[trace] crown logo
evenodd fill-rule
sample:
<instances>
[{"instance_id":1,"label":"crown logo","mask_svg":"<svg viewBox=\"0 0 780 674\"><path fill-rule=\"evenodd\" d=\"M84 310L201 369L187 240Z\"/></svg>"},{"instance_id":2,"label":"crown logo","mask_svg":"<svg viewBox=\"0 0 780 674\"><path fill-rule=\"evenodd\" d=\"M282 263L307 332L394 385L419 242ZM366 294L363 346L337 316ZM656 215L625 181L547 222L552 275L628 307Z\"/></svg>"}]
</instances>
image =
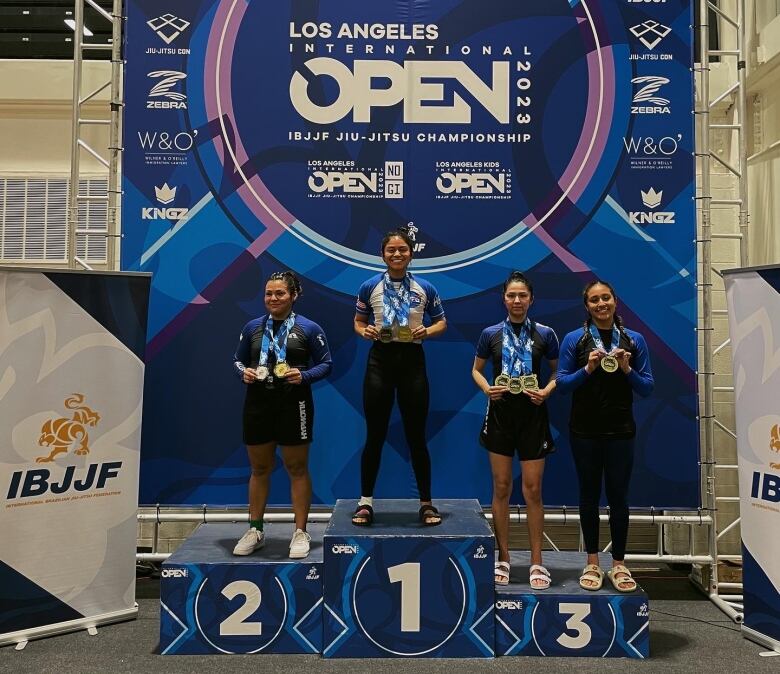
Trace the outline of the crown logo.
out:
<instances>
[{"instance_id":1,"label":"crown logo","mask_svg":"<svg viewBox=\"0 0 780 674\"><path fill-rule=\"evenodd\" d=\"M174 200L176 193L177 187L170 188L166 183L161 187L155 186L155 194L157 201L163 204L169 204Z\"/></svg>"},{"instance_id":2,"label":"crown logo","mask_svg":"<svg viewBox=\"0 0 780 674\"><path fill-rule=\"evenodd\" d=\"M657 192L652 187L646 192L641 190L641 195L643 204L648 208L653 209L657 208L661 203L663 192L662 190Z\"/></svg>"}]
</instances>

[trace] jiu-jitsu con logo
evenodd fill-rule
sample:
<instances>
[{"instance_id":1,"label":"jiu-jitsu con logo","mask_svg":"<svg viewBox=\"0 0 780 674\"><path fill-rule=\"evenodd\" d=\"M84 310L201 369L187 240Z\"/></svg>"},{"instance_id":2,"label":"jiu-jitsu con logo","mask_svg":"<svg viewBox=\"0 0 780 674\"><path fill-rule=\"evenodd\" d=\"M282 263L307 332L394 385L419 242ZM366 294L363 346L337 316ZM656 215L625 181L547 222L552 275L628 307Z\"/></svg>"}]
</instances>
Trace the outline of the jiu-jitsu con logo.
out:
<instances>
[{"instance_id":1,"label":"jiu-jitsu con logo","mask_svg":"<svg viewBox=\"0 0 780 674\"><path fill-rule=\"evenodd\" d=\"M185 72L166 70L158 70L147 73L147 77L155 81L149 92L146 109L187 109L187 94L177 90L185 84L181 81L187 77Z\"/></svg>"},{"instance_id":2,"label":"jiu-jitsu con logo","mask_svg":"<svg viewBox=\"0 0 780 674\"><path fill-rule=\"evenodd\" d=\"M146 207L142 208L141 218L144 220L160 220L179 221L185 218L189 212L188 208L169 206L176 198L177 187L172 187L165 183L160 187L155 186L155 197L158 203L165 207Z\"/></svg>"},{"instance_id":3,"label":"jiu-jitsu con logo","mask_svg":"<svg viewBox=\"0 0 780 674\"><path fill-rule=\"evenodd\" d=\"M88 429L97 427L101 419L101 414L85 404L85 396L80 393L74 393L64 400L64 407L71 411L69 415L47 420L42 426L38 445L51 449L48 453L35 458L36 463L58 463L53 469L42 468L13 472L6 494L7 499L25 499L50 495L45 501L69 500L74 497L54 498L69 491L82 492L105 489L110 479L118 477L122 461L112 461L77 467L77 459L90 453L90 437ZM70 464L55 478L55 474L61 466L60 459Z\"/></svg>"},{"instance_id":4,"label":"jiu-jitsu con logo","mask_svg":"<svg viewBox=\"0 0 780 674\"><path fill-rule=\"evenodd\" d=\"M367 167L358 167L353 160L309 160L308 165L310 173L308 177L309 198L343 198L356 199L385 198L403 198L403 162L387 161L381 168Z\"/></svg>"},{"instance_id":5,"label":"jiu-jitsu con logo","mask_svg":"<svg viewBox=\"0 0 780 674\"><path fill-rule=\"evenodd\" d=\"M50 454L36 457L36 463L52 462L58 454L71 452L75 455L86 455L90 452L88 427L96 427L100 420L100 414L83 404L85 398L84 394L76 393L65 399L64 404L65 409L72 410L70 417L62 417L48 420L43 424L38 442L40 446L51 448Z\"/></svg>"},{"instance_id":6,"label":"jiu-jitsu con logo","mask_svg":"<svg viewBox=\"0 0 780 674\"><path fill-rule=\"evenodd\" d=\"M190 55L190 49L183 47L174 47L170 46L190 25L189 21L180 18L172 14L168 13L145 22L167 46L163 47L148 47L145 54L152 55Z\"/></svg>"},{"instance_id":7,"label":"jiu-jitsu con logo","mask_svg":"<svg viewBox=\"0 0 780 674\"><path fill-rule=\"evenodd\" d=\"M436 163L436 168L439 173L434 182L438 193L436 199L502 199L511 198L512 176L511 169L502 169L497 162L453 162L441 161Z\"/></svg>"},{"instance_id":8,"label":"jiu-jitsu con logo","mask_svg":"<svg viewBox=\"0 0 780 674\"><path fill-rule=\"evenodd\" d=\"M643 205L650 209L649 211L635 211L629 212L629 223L643 225L650 224L675 224L675 212L669 211L659 211L655 210L662 204L663 190L657 192L652 186L646 191L640 191Z\"/></svg>"},{"instance_id":9,"label":"jiu-jitsu con logo","mask_svg":"<svg viewBox=\"0 0 780 674\"><path fill-rule=\"evenodd\" d=\"M503 125L510 122L510 61L493 61L490 81L483 81L464 61L425 61L411 60L398 63L388 60L355 60L351 68L337 59L326 57L316 57L305 62L302 67L308 73L294 72L289 86L290 99L297 112L304 118L315 124L332 124L350 115L354 122L372 122L372 108L392 106L403 102L403 122L431 124L469 124L472 120L472 106L455 90L462 88L493 117ZM338 95L332 103L322 106L309 97L309 86L319 78L334 80L338 86ZM373 84L381 81L383 86L374 88ZM431 83L431 77L443 82Z\"/></svg>"},{"instance_id":10,"label":"jiu-jitsu con logo","mask_svg":"<svg viewBox=\"0 0 780 674\"><path fill-rule=\"evenodd\" d=\"M661 88L671 82L668 78L660 76L642 76L631 79L632 84L639 85L633 99L631 109L631 114L670 114L670 100L662 96L658 95Z\"/></svg>"},{"instance_id":11,"label":"jiu-jitsu con logo","mask_svg":"<svg viewBox=\"0 0 780 674\"><path fill-rule=\"evenodd\" d=\"M654 20L647 20L639 24L630 27L629 30L636 39L650 51L645 53L633 53L629 55L629 60L644 61L673 60L672 53L658 53L653 51L669 34L672 29Z\"/></svg>"}]
</instances>

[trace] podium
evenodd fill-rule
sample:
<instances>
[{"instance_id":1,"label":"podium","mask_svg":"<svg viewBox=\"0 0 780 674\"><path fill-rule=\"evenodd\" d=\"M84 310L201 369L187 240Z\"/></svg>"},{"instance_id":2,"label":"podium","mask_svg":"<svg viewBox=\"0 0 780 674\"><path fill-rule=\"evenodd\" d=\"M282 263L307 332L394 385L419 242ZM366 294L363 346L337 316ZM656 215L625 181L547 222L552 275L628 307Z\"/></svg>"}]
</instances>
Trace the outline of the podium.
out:
<instances>
[{"instance_id":1,"label":"podium","mask_svg":"<svg viewBox=\"0 0 780 674\"><path fill-rule=\"evenodd\" d=\"M544 564L552 575L552 585L547 590L536 590L528 584L530 556L526 551L510 553L512 582L507 586L496 588L495 621L496 629L495 642L497 655L607 657L645 658L649 656L649 606L647 594L639 587L632 593L619 593L605 576L603 588L595 593L579 587L579 577L585 564L585 553L545 551ZM607 555L600 555L600 564L605 571L611 567L611 558Z\"/></svg>"},{"instance_id":2,"label":"podium","mask_svg":"<svg viewBox=\"0 0 780 674\"><path fill-rule=\"evenodd\" d=\"M160 653L165 654L269 653L320 653L322 644L322 543L325 525L311 525L308 530L312 537L310 555L302 560L289 560L289 544L293 529L291 524L270 524L265 527L266 545L249 556L233 556L232 549L247 528L247 524L203 523L162 566L160 589L161 602Z\"/></svg>"},{"instance_id":3,"label":"podium","mask_svg":"<svg viewBox=\"0 0 780 674\"><path fill-rule=\"evenodd\" d=\"M359 527L350 523L357 501L338 500L324 536L323 656L327 658L386 657L494 657L493 583L494 538L477 500L436 500L443 519L439 526L425 526L418 521L419 502L412 500L374 500L375 519L371 527Z\"/></svg>"}]
</instances>

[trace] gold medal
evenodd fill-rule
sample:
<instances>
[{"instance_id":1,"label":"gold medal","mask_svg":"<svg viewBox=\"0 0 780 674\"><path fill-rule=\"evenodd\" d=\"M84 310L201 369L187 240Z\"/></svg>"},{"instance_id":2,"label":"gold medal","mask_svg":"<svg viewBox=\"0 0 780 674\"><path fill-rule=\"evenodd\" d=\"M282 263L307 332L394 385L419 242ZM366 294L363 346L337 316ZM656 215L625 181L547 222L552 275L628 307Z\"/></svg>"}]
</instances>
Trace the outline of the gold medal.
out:
<instances>
[{"instance_id":1,"label":"gold medal","mask_svg":"<svg viewBox=\"0 0 780 674\"><path fill-rule=\"evenodd\" d=\"M403 326L399 326L398 331L398 337L399 341L404 342L411 342L413 338L412 337L412 332L411 328L407 325Z\"/></svg>"},{"instance_id":2,"label":"gold medal","mask_svg":"<svg viewBox=\"0 0 780 674\"><path fill-rule=\"evenodd\" d=\"M258 366L256 369L256 376L258 381L264 381L268 377L269 373L269 369L265 366Z\"/></svg>"},{"instance_id":3,"label":"gold medal","mask_svg":"<svg viewBox=\"0 0 780 674\"><path fill-rule=\"evenodd\" d=\"M392 334L392 328L388 326L382 327L379 333L379 337L380 341L384 343L388 343L392 342L393 335Z\"/></svg>"},{"instance_id":4,"label":"gold medal","mask_svg":"<svg viewBox=\"0 0 780 674\"><path fill-rule=\"evenodd\" d=\"M511 381L509 375L502 373L495 378L494 383L495 386L508 387Z\"/></svg>"},{"instance_id":5,"label":"gold medal","mask_svg":"<svg viewBox=\"0 0 780 674\"><path fill-rule=\"evenodd\" d=\"M540 387L539 386L538 379L536 374L530 374L522 377L522 382L524 390L534 391L538 391Z\"/></svg>"},{"instance_id":6,"label":"gold medal","mask_svg":"<svg viewBox=\"0 0 780 674\"><path fill-rule=\"evenodd\" d=\"M522 393L523 389L523 380L519 377L511 377L509 383L509 390L511 394L518 394Z\"/></svg>"},{"instance_id":7,"label":"gold medal","mask_svg":"<svg viewBox=\"0 0 780 674\"><path fill-rule=\"evenodd\" d=\"M275 365L274 370L274 375L277 377L283 377L290 369L289 365L284 361L280 361Z\"/></svg>"},{"instance_id":8,"label":"gold medal","mask_svg":"<svg viewBox=\"0 0 780 674\"><path fill-rule=\"evenodd\" d=\"M600 362L601 368L608 373L612 373L616 371L619 366L617 358L611 355L607 355L602 358Z\"/></svg>"}]
</instances>

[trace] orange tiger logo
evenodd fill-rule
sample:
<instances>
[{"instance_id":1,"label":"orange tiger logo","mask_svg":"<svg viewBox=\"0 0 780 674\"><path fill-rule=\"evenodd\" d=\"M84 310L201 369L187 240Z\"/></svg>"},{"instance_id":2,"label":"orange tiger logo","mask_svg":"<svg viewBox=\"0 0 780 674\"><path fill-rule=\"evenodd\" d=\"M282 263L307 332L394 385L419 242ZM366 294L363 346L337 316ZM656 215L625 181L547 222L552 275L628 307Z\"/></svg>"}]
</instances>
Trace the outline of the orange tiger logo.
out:
<instances>
[{"instance_id":1,"label":"orange tiger logo","mask_svg":"<svg viewBox=\"0 0 780 674\"><path fill-rule=\"evenodd\" d=\"M50 454L36 458L36 463L52 462L57 454L66 453L76 444L73 454L78 455L85 455L89 453L89 436L86 426L95 427L101 419L100 414L82 404L85 398L83 394L74 393L64 401L64 408L74 410L70 419L63 417L47 420L41 428L41 435L38 441L38 445L52 448Z\"/></svg>"},{"instance_id":2,"label":"orange tiger logo","mask_svg":"<svg viewBox=\"0 0 780 674\"><path fill-rule=\"evenodd\" d=\"M780 454L780 424L775 424L772 428L770 434L770 441L769 446L770 450L776 452ZM780 470L780 462L770 462L770 468Z\"/></svg>"}]
</instances>

